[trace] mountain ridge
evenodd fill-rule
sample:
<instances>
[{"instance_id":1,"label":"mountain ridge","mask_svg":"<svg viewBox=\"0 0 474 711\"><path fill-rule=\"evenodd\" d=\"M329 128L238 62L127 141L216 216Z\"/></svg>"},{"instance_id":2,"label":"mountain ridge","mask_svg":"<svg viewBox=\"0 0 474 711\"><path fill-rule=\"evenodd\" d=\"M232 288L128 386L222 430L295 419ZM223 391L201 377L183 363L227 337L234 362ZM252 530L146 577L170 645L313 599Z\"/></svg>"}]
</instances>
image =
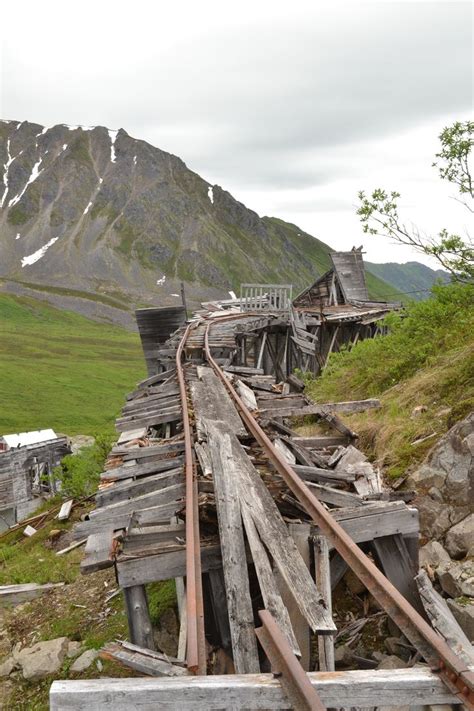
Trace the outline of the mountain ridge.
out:
<instances>
[{"instance_id":1,"label":"mountain ridge","mask_svg":"<svg viewBox=\"0 0 474 711\"><path fill-rule=\"evenodd\" d=\"M190 307L204 299L223 297L229 289L237 290L241 282L292 282L296 291L307 285L330 266L330 246L296 226L274 217L261 217L218 185L213 185L188 168L180 158L133 137L122 129L57 125L49 128L29 122L1 121L0 126L0 171L3 167L0 189L0 276L6 289L19 293L33 292L43 299L49 289L68 289L71 293L67 308L82 308L88 297L80 298L76 292L114 299L131 307L150 304L171 305L179 302L180 283L184 281ZM376 276L368 273L370 298L381 299L394 290ZM102 305L100 311L103 317L115 320L115 307Z\"/></svg>"}]
</instances>

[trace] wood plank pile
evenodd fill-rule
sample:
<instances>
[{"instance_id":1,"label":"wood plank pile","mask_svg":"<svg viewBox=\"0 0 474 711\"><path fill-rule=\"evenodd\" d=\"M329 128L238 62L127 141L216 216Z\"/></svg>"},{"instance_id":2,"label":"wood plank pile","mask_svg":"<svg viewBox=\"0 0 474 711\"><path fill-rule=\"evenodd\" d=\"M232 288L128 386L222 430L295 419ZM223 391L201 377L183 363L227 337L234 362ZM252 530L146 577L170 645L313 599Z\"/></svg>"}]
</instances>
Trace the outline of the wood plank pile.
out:
<instances>
[{"instance_id":1,"label":"wood plank pile","mask_svg":"<svg viewBox=\"0 0 474 711\"><path fill-rule=\"evenodd\" d=\"M258 673L271 671L267 660L258 645L254 627L258 609L269 610L305 670L333 671L335 667L334 647L337 631L331 613L331 593L347 571L347 566L293 496L263 450L249 434L228 392L203 357L205 324L198 321L188 341L185 370L194 436L194 450L199 496L200 539L205 605L205 631L209 647L208 672L217 674L224 669L234 672L225 689L245 678L230 708L287 708L279 685L260 684ZM186 564L183 418L175 368L176 351L185 327L171 336L157 354L157 373L143 381L129 394L116 425L120 438L109 454L96 498L96 507L75 529L76 539L88 538L81 569L86 574L114 565L118 583L124 591L131 642L108 646L104 654L150 676L170 676L178 691L174 702L163 687L150 686L153 703L179 709L184 699L193 700L191 686L187 697L185 660L186 638ZM339 403L313 403L303 394L303 385L294 375L281 383L258 367L258 353L241 358L240 337L244 328L253 328L261 316L220 322L221 311L205 311L215 321L211 342L230 382L289 464L357 544L372 556L388 578L419 611L423 609L415 579L418 568L418 511L384 487L379 472L356 446L357 435L341 421L340 414L379 406L376 400ZM156 651L145 591L149 582L176 579L181 627L176 658L166 658ZM369 681L362 671L352 673L356 687L346 699L342 678L336 694L332 686L321 687L323 697L330 706L358 706L357 694ZM425 678L422 671L410 670L405 685L424 686L443 703L450 695L430 676ZM294 418L309 414L324 426L326 433L303 437L294 430ZM388 683L386 675L371 671L372 692L361 696L372 707L375 690ZM212 708L204 683L195 708ZM56 708L67 708L58 685ZM258 704L245 701L250 688ZM222 686L220 708L228 708ZM406 690L397 687L397 705Z\"/></svg>"}]
</instances>

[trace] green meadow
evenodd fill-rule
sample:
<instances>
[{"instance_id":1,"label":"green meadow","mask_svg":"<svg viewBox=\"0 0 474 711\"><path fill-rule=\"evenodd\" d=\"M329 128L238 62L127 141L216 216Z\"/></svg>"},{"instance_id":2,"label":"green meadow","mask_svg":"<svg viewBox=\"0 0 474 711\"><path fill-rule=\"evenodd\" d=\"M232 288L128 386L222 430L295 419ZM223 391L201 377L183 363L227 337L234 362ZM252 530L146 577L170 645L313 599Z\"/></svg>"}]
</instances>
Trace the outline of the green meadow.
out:
<instances>
[{"instance_id":1,"label":"green meadow","mask_svg":"<svg viewBox=\"0 0 474 711\"><path fill-rule=\"evenodd\" d=\"M138 335L118 327L95 322L72 312L57 309L37 300L0 293L0 434L52 427L57 431L69 434L93 434L113 429L113 422L123 404L125 395L145 376L145 366Z\"/></svg>"}]
</instances>

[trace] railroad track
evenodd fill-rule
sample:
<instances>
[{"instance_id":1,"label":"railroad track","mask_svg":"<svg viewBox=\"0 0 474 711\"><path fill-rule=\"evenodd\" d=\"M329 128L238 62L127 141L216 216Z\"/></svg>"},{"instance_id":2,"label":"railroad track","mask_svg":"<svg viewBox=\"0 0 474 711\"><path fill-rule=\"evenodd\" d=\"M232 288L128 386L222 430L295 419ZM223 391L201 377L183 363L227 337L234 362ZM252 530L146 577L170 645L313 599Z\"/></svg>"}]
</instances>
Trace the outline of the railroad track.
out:
<instances>
[{"instance_id":1,"label":"railroad track","mask_svg":"<svg viewBox=\"0 0 474 711\"><path fill-rule=\"evenodd\" d=\"M296 474L288 462L275 447L213 357L209 343L212 330L218 325L214 322L208 322L204 338L204 353L207 361L228 392L249 431L265 452L296 498L330 541L341 556L385 611L425 659L433 670L438 673L446 685L468 709L474 710L474 673L451 649L354 542L334 518L322 505L306 484ZM274 648L283 656L288 655L288 649L282 648L282 639L275 631L275 627L267 627L266 632ZM300 688L300 678L295 671L295 667L288 666L286 672L292 684ZM237 317L229 316L229 322Z\"/></svg>"},{"instance_id":2,"label":"railroad track","mask_svg":"<svg viewBox=\"0 0 474 711\"><path fill-rule=\"evenodd\" d=\"M219 470L226 456L247 464L251 471L242 471L248 486L258 484L257 495L271 500L272 512L287 529L272 497L289 500L282 490L290 490L293 518L302 510L320 533L356 575L456 699L468 709L474 710L474 673L466 660L456 654L356 543L369 540L336 509L331 513L321 500L340 507L360 506L362 498L346 491L351 478L336 471L313 449L312 461L307 461L310 451L286 435L287 428L273 421L281 438L278 442L270 427L272 407L279 413L308 411L320 414L336 428L336 436L320 437L326 442L352 441L353 433L322 406L309 406L303 395L282 394L261 375L255 408L249 407L249 388L244 385L246 373L260 370L246 365L235 365L232 359L239 350L235 334L237 324L249 332L262 322L262 316L247 313L197 319L174 334L162 350L165 372L147 379L130 397L122 430L135 424L168 428L160 440L155 433L148 451L142 448L133 470L124 466L138 455L118 447L119 466L104 473L108 487L98 493L98 506L109 503L108 509L79 525L79 537L92 530L101 550L90 552L85 573L115 564L119 583L124 588L132 642L153 650L153 639L147 612L145 584L157 580L186 578L185 615L185 657L187 672L196 675L205 695L204 676L207 670L202 572L224 570L227 598L224 614L232 617L233 593L227 591L226 564L233 567L236 548L227 559L218 503L226 477ZM261 626L254 630L294 709L325 709L315 684L298 660L298 644L282 603L272 599L271 585L275 583L259 534L277 566L279 552L250 519L248 497L237 515L242 516L265 607L259 611ZM248 598L247 617L238 646L232 644L237 684L256 683L260 670L253 624L252 605L248 589L234 592ZM321 592L323 598L310 597L317 590L304 564L306 577L300 581L312 603L306 605L306 621L321 640L330 640L334 627L330 613L331 591ZM180 662L131 646L114 652L112 656L140 670L153 666L160 675L183 675ZM209 465L199 459L199 477L196 460L199 435L207 421L199 411L202 395L204 406L216 409L208 426L213 445L224 459L211 461L212 478L202 478ZM199 529L203 491L215 496L221 543ZM403 518L389 532L398 535L412 531L410 510L401 502L392 505L377 504L374 517L383 509ZM302 458L299 465L290 464L283 440ZM138 513L126 500L137 487L140 500ZM229 420L237 435L220 426L232 409L236 415ZM185 522L169 526L169 516L182 512ZM241 523L243 567L239 570L247 575L247 563ZM215 403L206 402L204 385L215 394ZM107 525L111 537L105 545L101 527ZM264 462L262 478L251 462ZM267 698L262 708L282 708ZM226 492L234 503L240 499L238 491ZM372 511L370 503L365 506L355 511ZM163 492L152 489L154 479ZM305 482L313 476L319 484ZM181 693L188 698L188 689L184 686ZM245 653L240 659L239 644ZM366 401L359 406L374 406ZM180 563L184 551L185 566ZM302 568L292 570L298 576Z\"/></svg>"}]
</instances>

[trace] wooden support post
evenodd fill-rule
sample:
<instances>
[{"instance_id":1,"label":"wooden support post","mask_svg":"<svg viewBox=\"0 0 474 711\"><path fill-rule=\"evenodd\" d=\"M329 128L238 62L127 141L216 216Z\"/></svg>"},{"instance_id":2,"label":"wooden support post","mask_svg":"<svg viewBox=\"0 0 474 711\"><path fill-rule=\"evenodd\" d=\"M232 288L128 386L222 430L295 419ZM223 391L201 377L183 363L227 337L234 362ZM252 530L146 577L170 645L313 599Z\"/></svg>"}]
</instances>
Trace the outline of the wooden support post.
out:
<instances>
[{"instance_id":1,"label":"wooden support post","mask_svg":"<svg viewBox=\"0 0 474 711\"><path fill-rule=\"evenodd\" d=\"M308 672L310 668L310 630L307 622L305 618L302 614L294 598L279 572L275 571L275 576L277 580L283 602L288 610L290 620L301 654L300 661L303 668ZM297 548L308 568L310 567L310 556L309 539L311 527L310 524L289 524L288 529L290 534L294 540Z\"/></svg>"},{"instance_id":2,"label":"wooden support post","mask_svg":"<svg viewBox=\"0 0 474 711\"><path fill-rule=\"evenodd\" d=\"M261 343L260 350L257 361L255 368L259 369L262 367L262 363L267 337L267 331L265 331L262 338Z\"/></svg>"},{"instance_id":3,"label":"wooden support post","mask_svg":"<svg viewBox=\"0 0 474 711\"><path fill-rule=\"evenodd\" d=\"M420 600L419 594L414 579L411 558L404 540L402 534L396 534L391 536L385 536L374 539L373 544L377 557L387 578L421 615L425 616L425 612Z\"/></svg>"},{"instance_id":4,"label":"wooden support post","mask_svg":"<svg viewBox=\"0 0 474 711\"><path fill-rule=\"evenodd\" d=\"M328 611L332 614L331 579L328 543L326 537L318 534L313 536L314 555L315 563L315 579L317 587L320 591ZM319 671L335 671L334 648L334 639L333 635L318 635L318 645L319 667Z\"/></svg>"},{"instance_id":5,"label":"wooden support post","mask_svg":"<svg viewBox=\"0 0 474 711\"><path fill-rule=\"evenodd\" d=\"M153 650L155 649L152 626L149 614L146 592L144 584L128 587L123 589L130 636L130 641L138 646Z\"/></svg>"}]
</instances>

